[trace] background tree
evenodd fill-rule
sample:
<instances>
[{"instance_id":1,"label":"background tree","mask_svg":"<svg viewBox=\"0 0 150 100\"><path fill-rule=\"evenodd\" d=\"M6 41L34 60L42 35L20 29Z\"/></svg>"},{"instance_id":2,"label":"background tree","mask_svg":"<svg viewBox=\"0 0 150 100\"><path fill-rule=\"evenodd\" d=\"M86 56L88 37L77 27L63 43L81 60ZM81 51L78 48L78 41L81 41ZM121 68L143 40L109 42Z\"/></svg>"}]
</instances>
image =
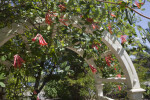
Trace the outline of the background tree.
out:
<instances>
[{"instance_id":1,"label":"background tree","mask_svg":"<svg viewBox=\"0 0 150 100\"><path fill-rule=\"evenodd\" d=\"M150 55L150 51L149 53L150 49L148 45L145 44L149 44L150 38L149 40L150 31L149 33L149 29L148 27L146 30L139 26L139 32L143 35L142 38L137 40L136 44L138 44L136 48L135 46L130 50L130 54L135 56L136 57L133 61L134 65L135 65L136 69L137 72L142 86L146 91L144 94L144 95L146 98L150 98L149 96L150 90L149 85L148 87L147 82L149 82L150 80L149 75L150 77L149 71L150 73L150 69L149 65L150 65L149 61ZM148 24L148 25L150 28L149 23L149 21Z\"/></svg>"}]
</instances>

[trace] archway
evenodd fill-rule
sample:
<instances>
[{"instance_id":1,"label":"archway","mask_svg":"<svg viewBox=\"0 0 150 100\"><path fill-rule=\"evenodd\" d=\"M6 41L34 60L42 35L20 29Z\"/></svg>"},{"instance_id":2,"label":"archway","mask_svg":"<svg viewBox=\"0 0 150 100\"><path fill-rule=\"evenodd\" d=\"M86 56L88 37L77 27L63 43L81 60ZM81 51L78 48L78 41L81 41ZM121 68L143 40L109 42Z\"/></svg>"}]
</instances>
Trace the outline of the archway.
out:
<instances>
[{"instance_id":1,"label":"archway","mask_svg":"<svg viewBox=\"0 0 150 100\"><path fill-rule=\"evenodd\" d=\"M106 99L111 99L104 96L103 95L103 89L102 91L103 86L103 82L123 82L127 84L128 90L128 95L129 99L134 100L141 100L142 98L142 92L144 92L144 89L140 88L140 85L138 77L136 71L132 62L129 56L125 50L117 40L116 37L115 37L111 35L106 31L104 31L102 37L102 42L103 42L107 45L110 50L102 55L105 56L106 56L111 53L115 55L117 58L122 68L125 75L125 78L115 78L103 79L98 77L100 76L96 75L95 76L96 86L97 90L97 94L99 98L99 100ZM13 22L12 27L6 27L0 30L0 38L1 36L0 42L0 46L1 46L18 33L19 34L23 34L25 29L26 30L25 26L28 26L28 28L33 28L35 27L30 24L32 23L27 22L22 20L21 23L18 24L14 23ZM81 56L82 57L84 52L83 50L79 50L72 47L66 47L69 49L75 52ZM94 65L92 66L96 67L96 65L94 61L94 58L86 59L85 57L85 61L89 64ZM37 18L37 19L41 25L46 25L43 21L43 19L41 18ZM6 62L4 62L0 61L1 63L9 65L11 65ZM86 30L90 33L92 33L93 30L89 29L91 30ZM24 41L27 42L25 37L23 37ZM74 27L78 27L75 23L74 26ZM42 20L41 22L38 20Z\"/></svg>"},{"instance_id":2,"label":"archway","mask_svg":"<svg viewBox=\"0 0 150 100\"><path fill-rule=\"evenodd\" d=\"M99 78L99 76L95 75L96 85L98 93L99 100L103 100L104 98L104 100L108 99L109 100L110 98L103 96L103 89L102 91L103 86L103 82L121 82L127 84L128 90L127 89L129 99L134 100L141 100L142 98L142 92L146 91L145 90L141 88L140 89L140 85L138 77L136 71L132 62L129 56L125 50L121 45L117 39L109 33L106 30L104 33L103 31L103 36L102 41L109 47L111 51L105 52L106 53L102 55L105 56L106 56L110 54L114 54L117 58L120 64L123 69L123 71L125 75L125 77L123 78L109 78L107 79ZM89 64L91 64L95 67L97 67L94 61L94 58L86 59L85 57L85 61ZM77 53L81 56L83 56L84 52L85 51L80 50L80 51L76 49L69 47L67 47Z\"/></svg>"}]
</instances>

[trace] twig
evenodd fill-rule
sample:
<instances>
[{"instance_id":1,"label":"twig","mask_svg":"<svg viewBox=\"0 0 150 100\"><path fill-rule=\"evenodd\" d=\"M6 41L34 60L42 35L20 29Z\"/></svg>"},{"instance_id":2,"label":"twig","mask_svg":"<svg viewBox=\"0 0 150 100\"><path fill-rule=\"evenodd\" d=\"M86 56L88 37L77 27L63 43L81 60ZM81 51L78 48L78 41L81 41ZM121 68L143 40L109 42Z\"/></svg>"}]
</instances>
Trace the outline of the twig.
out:
<instances>
[{"instance_id":1,"label":"twig","mask_svg":"<svg viewBox=\"0 0 150 100\"><path fill-rule=\"evenodd\" d=\"M105 3L115 4L116 5L121 5L118 3L106 1L98 0L97 1Z\"/></svg>"},{"instance_id":2,"label":"twig","mask_svg":"<svg viewBox=\"0 0 150 100\"><path fill-rule=\"evenodd\" d=\"M150 19L150 17L144 15L140 13L134 9L128 6L126 7L132 10L136 13L143 17L148 18L146 19Z\"/></svg>"}]
</instances>

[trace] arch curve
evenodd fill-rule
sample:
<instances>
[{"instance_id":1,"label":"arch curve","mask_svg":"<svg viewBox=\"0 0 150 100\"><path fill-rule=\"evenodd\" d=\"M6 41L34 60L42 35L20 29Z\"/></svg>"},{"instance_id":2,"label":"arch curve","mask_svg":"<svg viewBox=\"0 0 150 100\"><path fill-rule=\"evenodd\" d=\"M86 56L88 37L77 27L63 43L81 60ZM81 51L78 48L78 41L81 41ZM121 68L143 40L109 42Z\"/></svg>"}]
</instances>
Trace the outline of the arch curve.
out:
<instances>
[{"instance_id":1,"label":"arch curve","mask_svg":"<svg viewBox=\"0 0 150 100\"><path fill-rule=\"evenodd\" d=\"M95 79L96 83L100 84L97 87L98 93L99 91L98 96L102 98L99 98L99 100L104 100L102 99L107 100L108 98L108 100L111 98L103 97L102 89L102 85L100 85L104 80L108 82L123 82L127 84L128 90L128 95L129 99L134 100L142 100L142 92L146 91L140 87L140 85L138 77L136 71L132 62L129 56L126 51L119 42L116 38L117 37L112 36L109 32L105 31L104 30L102 37L102 42L104 42L115 56L116 56L122 68L126 78L125 79L123 78L119 80L120 79L111 79L113 80L101 79L99 81L99 76L95 75ZM70 47L67 47L71 50L75 52L81 56L82 57L84 53L84 52L81 48L79 49L81 50ZM94 58L86 59L85 57L85 61L89 64L94 65L92 66L97 67L94 61Z\"/></svg>"}]
</instances>

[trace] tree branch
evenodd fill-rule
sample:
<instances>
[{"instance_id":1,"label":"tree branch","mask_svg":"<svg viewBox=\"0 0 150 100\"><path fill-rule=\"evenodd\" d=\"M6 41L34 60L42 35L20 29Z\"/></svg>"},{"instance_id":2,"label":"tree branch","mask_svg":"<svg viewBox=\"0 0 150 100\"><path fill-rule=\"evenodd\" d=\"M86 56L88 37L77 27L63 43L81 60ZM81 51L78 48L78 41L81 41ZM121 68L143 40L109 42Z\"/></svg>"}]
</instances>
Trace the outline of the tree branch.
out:
<instances>
[{"instance_id":1,"label":"tree branch","mask_svg":"<svg viewBox=\"0 0 150 100\"><path fill-rule=\"evenodd\" d=\"M96 0L100 2L113 4L120 5L119 3L111 2L108 1Z\"/></svg>"},{"instance_id":2,"label":"tree branch","mask_svg":"<svg viewBox=\"0 0 150 100\"><path fill-rule=\"evenodd\" d=\"M11 67L12 65L12 63L11 62L7 60L8 61L4 61L0 60L0 64L2 64L8 67Z\"/></svg>"},{"instance_id":3,"label":"tree branch","mask_svg":"<svg viewBox=\"0 0 150 100\"><path fill-rule=\"evenodd\" d=\"M33 27L39 31L39 30L36 26L29 17L28 19L29 23L30 23L34 26Z\"/></svg>"},{"instance_id":4,"label":"tree branch","mask_svg":"<svg viewBox=\"0 0 150 100\"><path fill-rule=\"evenodd\" d=\"M41 70L39 70L38 75L36 78L36 81L34 86L34 90L37 90L40 83L41 74Z\"/></svg>"},{"instance_id":5,"label":"tree branch","mask_svg":"<svg viewBox=\"0 0 150 100\"><path fill-rule=\"evenodd\" d=\"M40 83L41 75L41 71L43 70L39 70L37 74L36 81L35 80L34 91L35 89L37 93L39 91L37 91ZM44 66L44 62L41 62L40 65L42 68ZM33 95L34 95L34 94L33 93Z\"/></svg>"},{"instance_id":6,"label":"tree branch","mask_svg":"<svg viewBox=\"0 0 150 100\"><path fill-rule=\"evenodd\" d=\"M140 13L134 9L128 6L126 7L132 10L136 13L143 17L148 18L146 19L150 19L150 17L144 15Z\"/></svg>"},{"instance_id":7,"label":"tree branch","mask_svg":"<svg viewBox=\"0 0 150 100\"><path fill-rule=\"evenodd\" d=\"M150 17L144 15L140 13L134 9L128 6L125 6L130 9L141 16L146 18L149 19L150 19ZM122 5L120 3L110 2L106 1L96 0L100 2L113 4L118 5Z\"/></svg>"},{"instance_id":8,"label":"tree branch","mask_svg":"<svg viewBox=\"0 0 150 100\"><path fill-rule=\"evenodd\" d=\"M53 70L54 72L55 67L54 65L51 71L44 79L42 84L38 90L38 93L42 90L46 83L50 81L51 80L56 79L60 76L54 75L52 75Z\"/></svg>"}]
</instances>

